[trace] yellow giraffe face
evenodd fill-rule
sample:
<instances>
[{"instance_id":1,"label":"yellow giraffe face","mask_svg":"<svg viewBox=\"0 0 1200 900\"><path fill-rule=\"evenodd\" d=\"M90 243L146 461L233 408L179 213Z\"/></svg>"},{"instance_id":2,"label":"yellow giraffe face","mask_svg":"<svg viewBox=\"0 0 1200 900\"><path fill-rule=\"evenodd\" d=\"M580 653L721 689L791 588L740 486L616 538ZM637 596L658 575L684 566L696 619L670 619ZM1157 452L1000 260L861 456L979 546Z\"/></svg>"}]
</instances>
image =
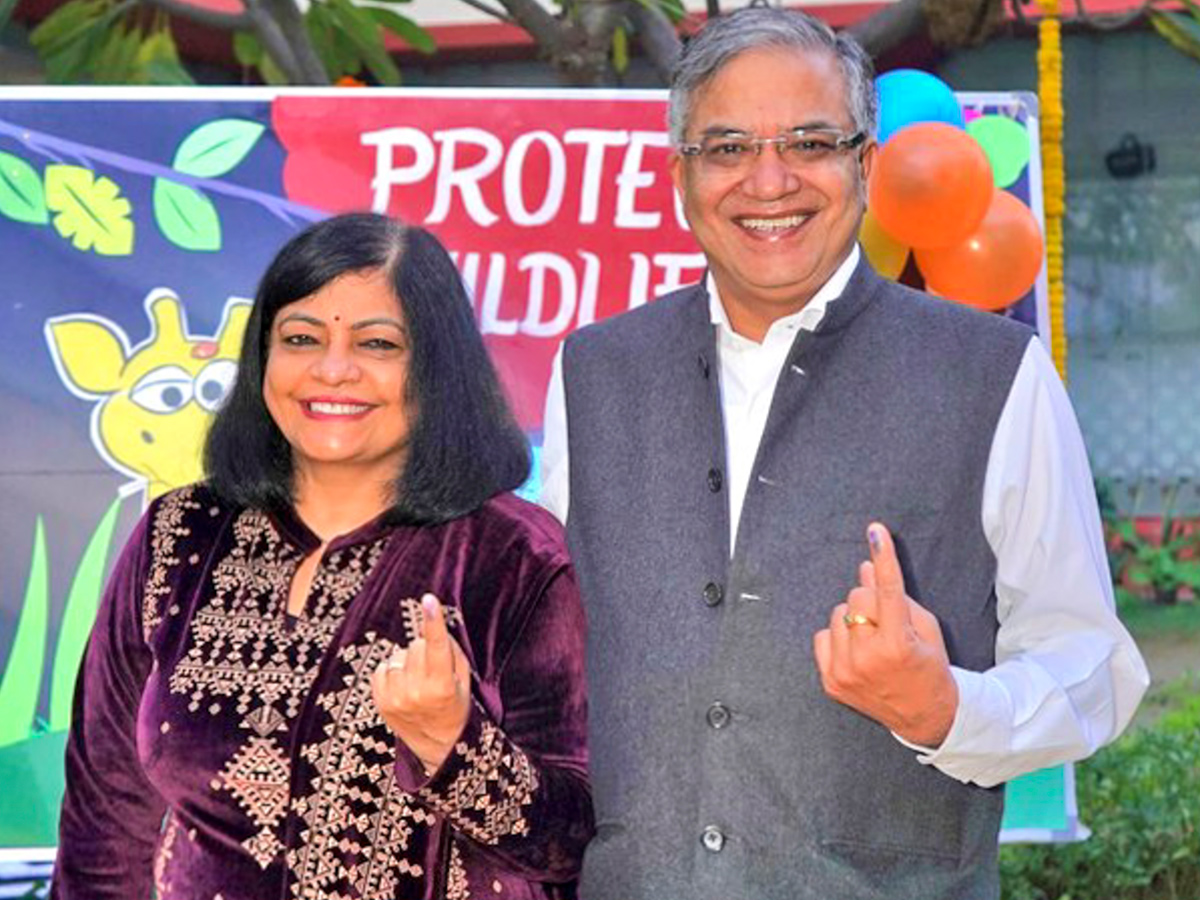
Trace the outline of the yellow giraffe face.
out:
<instances>
[{"instance_id":1,"label":"yellow giraffe face","mask_svg":"<svg viewBox=\"0 0 1200 900\"><path fill-rule=\"evenodd\" d=\"M178 297L165 289L149 293L144 304L153 327L149 338L133 348L121 328L107 319L87 313L49 318L44 329L61 380L77 397L99 401L92 411L91 430L93 445L109 465L135 479L122 493L145 489L147 502L170 490L202 479L201 454L204 435L213 413L219 408L233 382L237 358L250 310L249 302L233 297L227 302L217 335L211 339L188 335L185 316Z\"/></svg>"}]
</instances>

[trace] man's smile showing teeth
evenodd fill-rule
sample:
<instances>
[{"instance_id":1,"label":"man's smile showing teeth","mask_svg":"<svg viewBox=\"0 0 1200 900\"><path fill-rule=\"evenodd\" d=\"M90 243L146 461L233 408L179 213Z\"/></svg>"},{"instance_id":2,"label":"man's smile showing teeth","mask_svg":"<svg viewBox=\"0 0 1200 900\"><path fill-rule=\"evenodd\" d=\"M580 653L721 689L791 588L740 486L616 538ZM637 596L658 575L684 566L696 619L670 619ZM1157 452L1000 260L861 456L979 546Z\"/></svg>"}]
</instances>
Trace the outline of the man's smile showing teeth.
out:
<instances>
[{"instance_id":1,"label":"man's smile showing teeth","mask_svg":"<svg viewBox=\"0 0 1200 900\"><path fill-rule=\"evenodd\" d=\"M797 227L805 223L812 216L809 214L799 214L784 217L764 218L757 218L743 217L736 220L741 227L760 232L768 233Z\"/></svg>"}]
</instances>

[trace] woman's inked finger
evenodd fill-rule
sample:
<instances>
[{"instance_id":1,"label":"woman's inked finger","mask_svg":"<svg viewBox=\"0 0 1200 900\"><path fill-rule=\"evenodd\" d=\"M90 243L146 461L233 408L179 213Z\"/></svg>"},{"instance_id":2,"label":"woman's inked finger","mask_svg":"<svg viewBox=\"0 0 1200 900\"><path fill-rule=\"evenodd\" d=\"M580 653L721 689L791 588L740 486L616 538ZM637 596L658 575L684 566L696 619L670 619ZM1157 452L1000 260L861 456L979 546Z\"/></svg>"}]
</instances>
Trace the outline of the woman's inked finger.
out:
<instances>
[{"instance_id":1,"label":"woman's inked finger","mask_svg":"<svg viewBox=\"0 0 1200 900\"><path fill-rule=\"evenodd\" d=\"M432 594L427 593L422 597L421 604L423 616L423 635L426 645L425 671L431 674L453 673L454 662L450 636L447 629L444 610L438 598Z\"/></svg>"}]
</instances>

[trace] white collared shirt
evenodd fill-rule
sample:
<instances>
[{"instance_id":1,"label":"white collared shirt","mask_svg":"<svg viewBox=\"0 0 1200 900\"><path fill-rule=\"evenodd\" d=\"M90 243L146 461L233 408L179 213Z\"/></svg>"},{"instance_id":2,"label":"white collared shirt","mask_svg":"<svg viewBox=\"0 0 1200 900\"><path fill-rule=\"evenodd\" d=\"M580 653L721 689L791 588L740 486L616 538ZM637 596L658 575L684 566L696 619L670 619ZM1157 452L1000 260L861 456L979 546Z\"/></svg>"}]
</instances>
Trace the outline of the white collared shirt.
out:
<instances>
[{"instance_id":1,"label":"white collared shirt","mask_svg":"<svg viewBox=\"0 0 1200 900\"><path fill-rule=\"evenodd\" d=\"M1037 769L1085 757L1115 737L1127 725L1149 683L1149 675L1133 640L1118 620L1091 474L1082 438L1068 396L1040 340L1030 341L993 434L983 491L981 519L986 538L997 559L997 610L996 665L983 673L952 667L960 701L950 732L936 751L914 746L919 760L958 780L991 786ZM708 287L712 320L716 324L730 504L731 548L735 546L737 524L776 385L797 329L816 330L828 307L843 291L859 260L857 247L804 309L773 322L761 345L733 332L710 275ZM569 500L567 425L560 353L554 364L544 419L541 504L565 522Z\"/></svg>"}]
</instances>

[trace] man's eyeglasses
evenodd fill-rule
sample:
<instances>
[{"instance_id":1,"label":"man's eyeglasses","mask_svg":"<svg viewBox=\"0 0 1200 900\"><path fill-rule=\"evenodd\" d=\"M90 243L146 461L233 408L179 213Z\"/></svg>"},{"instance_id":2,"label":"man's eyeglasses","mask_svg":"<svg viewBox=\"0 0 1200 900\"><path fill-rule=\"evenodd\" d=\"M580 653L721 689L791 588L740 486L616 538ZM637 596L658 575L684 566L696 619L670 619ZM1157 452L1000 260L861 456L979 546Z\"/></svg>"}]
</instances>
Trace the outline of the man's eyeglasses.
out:
<instances>
[{"instance_id":1,"label":"man's eyeglasses","mask_svg":"<svg viewBox=\"0 0 1200 900\"><path fill-rule=\"evenodd\" d=\"M866 135L862 131L848 136L842 132L829 129L798 129L770 138L755 137L738 132L705 135L699 142L681 144L676 148L681 155L696 159L705 170L730 173L747 171L766 145L774 145L785 164L794 169L809 168L830 162L842 152L858 148L866 141Z\"/></svg>"}]
</instances>

